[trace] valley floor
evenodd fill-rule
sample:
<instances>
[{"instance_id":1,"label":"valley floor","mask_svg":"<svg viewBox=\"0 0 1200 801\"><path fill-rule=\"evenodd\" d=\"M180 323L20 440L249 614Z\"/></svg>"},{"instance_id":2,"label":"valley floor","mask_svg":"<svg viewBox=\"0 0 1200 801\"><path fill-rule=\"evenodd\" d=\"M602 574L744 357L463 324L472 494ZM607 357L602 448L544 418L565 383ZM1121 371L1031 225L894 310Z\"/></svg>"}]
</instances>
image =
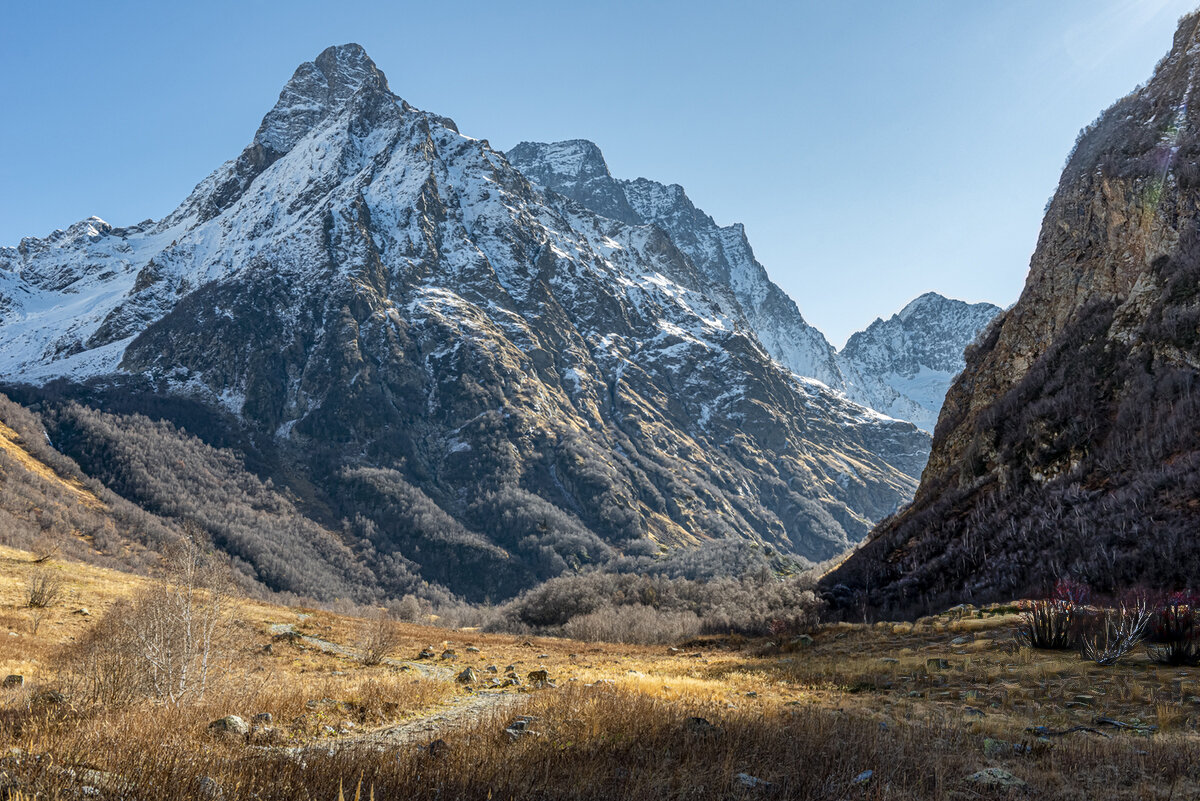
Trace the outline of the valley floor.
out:
<instances>
[{"instance_id":1,"label":"valley floor","mask_svg":"<svg viewBox=\"0 0 1200 801\"><path fill-rule=\"evenodd\" d=\"M324 611L295 609L248 601L240 603L236 655L227 679L201 702L177 708L159 705L83 706L53 695L62 647L84 636L114 601L135 591L143 579L71 562L53 562L65 582L65 597L36 628L22 598L34 567L30 553L0 548L0 675L20 674L25 682L0 692L0 798L237 799L581 799L790 798L818 799L1099 798L1200 798L1200 670L1158 667L1140 654L1113 667L1102 668L1070 654L1016 647L1012 609L958 609L914 624L832 625L790 642L705 638L668 648L615 645L402 625L400 643L385 663L367 668L352 657L364 621ZM265 712L272 718L246 735L213 736L208 723L229 714L250 721ZM490 680L512 671L522 680L517 686L495 687ZM469 666L478 674L470 686L454 680ZM541 687L530 673L545 669L551 682ZM434 658L416 658L428 646Z\"/></svg>"}]
</instances>

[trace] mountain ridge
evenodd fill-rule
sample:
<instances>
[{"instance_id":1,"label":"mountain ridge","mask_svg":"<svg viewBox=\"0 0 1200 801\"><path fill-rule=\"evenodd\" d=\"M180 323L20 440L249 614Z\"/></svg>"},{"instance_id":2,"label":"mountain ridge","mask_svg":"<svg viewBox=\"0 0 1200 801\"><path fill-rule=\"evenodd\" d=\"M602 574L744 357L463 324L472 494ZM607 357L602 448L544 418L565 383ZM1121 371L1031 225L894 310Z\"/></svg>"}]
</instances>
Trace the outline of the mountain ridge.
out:
<instances>
[{"instance_id":1,"label":"mountain ridge","mask_svg":"<svg viewBox=\"0 0 1200 801\"><path fill-rule=\"evenodd\" d=\"M405 104L357 48L342 46L299 68L243 153L215 170L163 221L119 229L95 220L0 253L5 303L0 379L15 382L75 381L67 396L100 397L89 385L129 375L138 397L195 399L236 416L247 441L280 451L286 479L338 530L362 593L397 591L417 573L472 599L507 596L538 581L614 557L725 537L745 538L814 560L837 554L909 497L929 441L912 425L888 419L776 366L736 308L726 308L712 282L659 227L624 224L538 190L483 140L462 136L450 120ZM278 579L268 588L305 594L313 588ZM89 423L99 437L126 423L119 421ZM247 551L244 568L252 576L269 576Z\"/></svg>"},{"instance_id":2,"label":"mountain ridge","mask_svg":"<svg viewBox=\"0 0 1200 801\"><path fill-rule=\"evenodd\" d=\"M967 352L967 367L952 386L938 422L931 457L913 504L875 529L872 538L826 579L825 591L838 602L914 613L948 603L985 601L1039 592L1064 575L1112 592L1140 585L1174 590L1192 586L1200 566L1194 535L1200 476L1195 388L1200 384L1200 310L1196 288L1200 283L1200 107L1194 101L1200 61L1200 12L1182 18L1170 49L1148 82L1115 103L1081 133L1045 215L1022 295Z\"/></svg>"}]
</instances>

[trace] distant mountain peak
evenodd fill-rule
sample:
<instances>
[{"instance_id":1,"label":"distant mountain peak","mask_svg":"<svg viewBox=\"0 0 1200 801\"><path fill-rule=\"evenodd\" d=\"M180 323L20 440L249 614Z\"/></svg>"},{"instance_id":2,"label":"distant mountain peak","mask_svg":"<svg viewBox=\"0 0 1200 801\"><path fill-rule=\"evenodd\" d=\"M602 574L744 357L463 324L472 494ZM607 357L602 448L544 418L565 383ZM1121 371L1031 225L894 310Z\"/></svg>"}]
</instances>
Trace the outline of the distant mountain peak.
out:
<instances>
[{"instance_id":1,"label":"distant mountain peak","mask_svg":"<svg viewBox=\"0 0 1200 801\"><path fill-rule=\"evenodd\" d=\"M964 349L1001 309L989 303L973 304L943 296L935 292L926 292L911 301L888 319L878 318L865 329L852 335L837 356L847 381L846 392L851 399L900 419L910 420L925 430L933 431L952 378L965 366Z\"/></svg>"},{"instance_id":2,"label":"distant mountain peak","mask_svg":"<svg viewBox=\"0 0 1200 801\"><path fill-rule=\"evenodd\" d=\"M593 142L585 139L575 139L549 143L522 141L510 151L514 158L526 163L535 160L542 164L547 171L563 178L585 179L590 177L601 176L612 177L601 149Z\"/></svg>"},{"instance_id":3,"label":"distant mountain peak","mask_svg":"<svg viewBox=\"0 0 1200 801\"><path fill-rule=\"evenodd\" d=\"M741 224L721 226L689 199L682 185L661 183L647 178L617 179L612 176L599 147L589 140L572 140L550 143L522 142L506 154L511 164L532 181L604 217L633 225L652 225L661 229L730 303L737 306L762 345L777 362L798 375L816 378L833 389L842 389L845 384L835 361L835 352L823 335L805 321L794 301L770 280L764 267L757 261Z\"/></svg>"},{"instance_id":4,"label":"distant mountain peak","mask_svg":"<svg viewBox=\"0 0 1200 801\"><path fill-rule=\"evenodd\" d=\"M301 64L283 88L275 105L264 118L253 141L276 153L286 153L306 134L330 113L341 108L360 91L367 89L390 93L386 78L360 45L351 43L326 48L312 61Z\"/></svg>"}]
</instances>

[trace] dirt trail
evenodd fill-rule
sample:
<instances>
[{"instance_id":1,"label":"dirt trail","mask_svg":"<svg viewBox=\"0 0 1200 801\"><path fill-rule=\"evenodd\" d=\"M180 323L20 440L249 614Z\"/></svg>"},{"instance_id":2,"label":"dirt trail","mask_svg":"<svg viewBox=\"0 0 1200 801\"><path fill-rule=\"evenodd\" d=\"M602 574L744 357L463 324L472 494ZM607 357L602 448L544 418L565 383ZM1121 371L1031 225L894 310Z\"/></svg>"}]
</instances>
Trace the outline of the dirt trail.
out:
<instances>
[{"instance_id":1,"label":"dirt trail","mask_svg":"<svg viewBox=\"0 0 1200 801\"><path fill-rule=\"evenodd\" d=\"M466 728L491 715L513 715L528 699L527 695L496 690L480 690L465 696L459 696L419 716L400 723L353 735L284 750L295 753L317 749L332 751L350 748L362 748L383 750L400 746L418 744L425 745L437 739L443 739L458 729ZM344 646L297 632L293 623L271 624L268 629L271 635L289 634L298 636L301 642L328 653L352 657L354 652ZM410 668L424 677L440 681L454 682L456 674L453 669L445 666L410 660L384 659L385 664ZM497 723L503 726L507 720Z\"/></svg>"}]
</instances>

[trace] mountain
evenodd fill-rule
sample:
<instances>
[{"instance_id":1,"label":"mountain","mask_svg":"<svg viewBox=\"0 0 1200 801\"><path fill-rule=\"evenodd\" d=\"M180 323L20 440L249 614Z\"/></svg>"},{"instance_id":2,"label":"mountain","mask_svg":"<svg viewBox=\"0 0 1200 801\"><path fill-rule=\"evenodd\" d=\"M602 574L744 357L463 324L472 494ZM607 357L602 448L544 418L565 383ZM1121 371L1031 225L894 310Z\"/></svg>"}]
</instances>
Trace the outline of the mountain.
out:
<instances>
[{"instance_id":1,"label":"mountain","mask_svg":"<svg viewBox=\"0 0 1200 801\"><path fill-rule=\"evenodd\" d=\"M510 163L538 185L563 196L600 215L632 224L658 226L713 284L724 307L737 309L771 356L798 375L815 378L844 393L852 400L894 418L913 422L923 430L932 431L950 380L963 368L962 351L1000 309L990 304L969 304L930 293L920 296L888 321L877 320L869 328L852 336L843 352L837 353L821 332L807 323L792 299L772 282L754 254L741 224L722 227L692 203L681 186L663 184L644 178L629 180L613 178L599 146L585 139L550 143L523 142L506 153Z\"/></svg>"},{"instance_id":2,"label":"mountain","mask_svg":"<svg viewBox=\"0 0 1200 801\"><path fill-rule=\"evenodd\" d=\"M643 178L632 180L614 179L598 146L588 140L573 140L554 143L522 142L506 153L510 163L537 184L566 197L598 214L634 225L657 225L721 293L724 306L737 308L766 350L781 364L801 376L816 378L834 389L845 387L834 349L819 331L806 322L792 299L769 279L765 269L756 259L741 223L722 227L692 203L681 186L663 184Z\"/></svg>"},{"instance_id":3,"label":"mountain","mask_svg":"<svg viewBox=\"0 0 1200 801\"><path fill-rule=\"evenodd\" d=\"M1200 59L1200 13L1182 19L1172 47L1147 84L1118 101L1082 132L1046 213L1022 296L966 353L966 368L951 388L936 429L932 454L913 505L875 529L871 539L825 581L825 591L840 603L888 609L918 610L956 602L998 599L1041 590L1063 574L1106 588L1193 586L1200 571L1200 550L1194 533L1200 520L1200 185L1200 101L1195 91Z\"/></svg>"},{"instance_id":4,"label":"mountain","mask_svg":"<svg viewBox=\"0 0 1200 801\"><path fill-rule=\"evenodd\" d=\"M933 292L921 295L887 320L877 319L864 330L853 334L837 356L845 382L845 392L850 399L896 418L913 422L921 429L932 432L951 381L965 366L963 355L965 349L1002 309L989 303L970 303L946 298Z\"/></svg>"},{"instance_id":5,"label":"mountain","mask_svg":"<svg viewBox=\"0 0 1200 801\"><path fill-rule=\"evenodd\" d=\"M564 571L714 538L747 538L808 559L825 559L848 547L911 496L928 447L928 436L777 366L730 295L659 227L598 215L560 195L541 191L485 141L461 135L451 120L413 108L397 96L360 46L344 44L299 67L243 152L214 171L164 220L119 229L95 218L0 251L0 375L11 397L39 413L51 437L85 468L138 502L206 529L247 577L277 591L369 599L409 591L419 578L473 599L503 597ZM303 571L284 570L291 547L257 539L225 519L223 476L233 477L241 510L306 518L282 527L307 545Z\"/></svg>"}]
</instances>

